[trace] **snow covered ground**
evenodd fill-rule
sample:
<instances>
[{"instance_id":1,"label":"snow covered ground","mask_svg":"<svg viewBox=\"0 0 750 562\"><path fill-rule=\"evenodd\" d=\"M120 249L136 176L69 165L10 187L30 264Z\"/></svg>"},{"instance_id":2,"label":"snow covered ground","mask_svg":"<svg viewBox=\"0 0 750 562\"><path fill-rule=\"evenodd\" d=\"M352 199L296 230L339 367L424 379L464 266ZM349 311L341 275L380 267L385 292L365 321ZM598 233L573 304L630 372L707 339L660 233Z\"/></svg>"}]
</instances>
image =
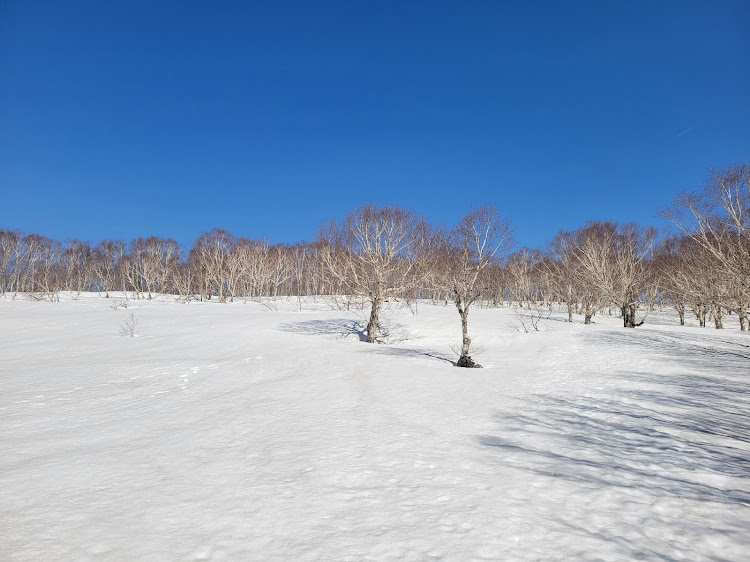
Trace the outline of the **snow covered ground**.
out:
<instances>
[{"instance_id":1,"label":"snow covered ground","mask_svg":"<svg viewBox=\"0 0 750 562\"><path fill-rule=\"evenodd\" d=\"M128 309L112 309L113 300L87 295L57 303L0 299L0 559L5 560L676 560L749 560L750 553L750 336L740 333L731 317L724 331L677 326L672 314L653 315L637 330L624 330L617 319L598 316L596 325L568 324L557 314L545 322L547 332L514 332L512 310L473 310L469 329L483 352L475 357L486 369L469 370L453 368L451 346L460 340L459 317L453 308L420 303L416 315L406 307L387 313L392 344L369 345L358 340L358 313L333 310L322 302L280 301L266 307L257 303L178 303L171 299L128 302ZM132 312L138 321L138 338L123 337L117 332Z\"/></svg>"}]
</instances>

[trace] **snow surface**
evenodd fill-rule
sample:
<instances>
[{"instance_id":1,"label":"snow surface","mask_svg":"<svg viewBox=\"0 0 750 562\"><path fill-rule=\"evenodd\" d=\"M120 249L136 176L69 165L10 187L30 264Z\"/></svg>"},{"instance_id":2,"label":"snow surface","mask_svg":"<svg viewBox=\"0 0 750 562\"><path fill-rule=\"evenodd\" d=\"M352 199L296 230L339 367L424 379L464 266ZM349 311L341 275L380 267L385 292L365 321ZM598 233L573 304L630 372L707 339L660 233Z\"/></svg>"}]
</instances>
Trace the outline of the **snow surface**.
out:
<instances>
[{"instance_id":1,"label":"snow surface","mask_svg":"<svg viewBox=\"0 0 750 562\"><path fill-rule=\"evenodd\" d=\"M724 331L677 326L673 314L652 315L641 328L626 331L615 318L597 317L595 325L567 324L560 313L545 322L547 332L513 332L514 314L510 309L472 310L469 329L483 352L476 357L487 368L472 370L453 368L451 346L461 339L456 309L419 302L417 314L404 307L387 311L391 344L371 345L359 341L360 312L333 310L323 302L179 303L170 298L128 302L128 309L112 309L113 300L87 295L57 303L0 298L0 560L665 560L750 560L750 395L750 337L738 331L731 316ZM138 338L123 337L117 332L132 312L138 320Z\"/></svg>"}]
</instances>

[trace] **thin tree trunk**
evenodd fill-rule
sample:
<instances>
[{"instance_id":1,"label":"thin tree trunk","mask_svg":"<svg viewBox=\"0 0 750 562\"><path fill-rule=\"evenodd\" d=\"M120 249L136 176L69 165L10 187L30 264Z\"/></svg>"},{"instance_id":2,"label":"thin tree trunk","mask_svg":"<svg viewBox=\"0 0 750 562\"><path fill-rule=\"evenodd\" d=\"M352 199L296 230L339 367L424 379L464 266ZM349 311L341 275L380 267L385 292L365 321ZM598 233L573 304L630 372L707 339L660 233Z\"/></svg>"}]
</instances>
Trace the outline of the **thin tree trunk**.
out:
<instances>
[{"instance_id":1,"label":"thin tree trunk","mask_svg":"<svg viewBox=\"0 0 750 562\"><path fill-rule=\"evenodd\" d=\"M462 344L460 357L456 364L457 367L478 368L482 366L473 361L469 354L470 350L471 340L468 334L468 322L469 306L468 304L464 306L464 304L457 290L454 294L455 296L455 303L461 319L462 331Z\"/></svg>"},{"instance_id":2,"label":"thin tree trunk","mask_svg":"<svg viewBox=\"0 0 750 562\"><path fill-rule=\"evenodd\" d=\"M372 297L370 318L366 329L367 333L367 343L375 343L378 329L379 327L379 316L382 304L382 297L377 293L374 297Z\"/></svg>"},{"instance_id":3,"label":"thin tree trunk","mask_svg":"<svg viewBox=\"0 0 750 562\"><path fill-rule=\"evenodd\" d=\"M459 312L461 320L462 330L462 339L461 358L465 358L469 356L471 340L468 334L468 309L460 309Z\"/></svg>"},{"instance_id":4,"label":"thin tree trunk","mask_svg":"<svg viewBox=\"0 0 750 562\"><path fill-rule=\"evenodd\" d=\"M640 324L635 322L636 314L636 303L630 303L622 306L621 309L623 320L624 327L629 328L634 328L643 323L641 322Z\"/></svg>"},{"instance_id":5,"label":"thin tree trunk","mask_svg":"<svg viewBox=\"0 0 750 562\"><path fill-rule=\"evenodd\" d=\"M694 306L694 312L701 328L706 326L706 308L704 304L700 303Z\"/></svg>"},{"instance_id":6,"label":"thin tree trunk","mask_svg":"<svg viewBox=\"0 0 750 562\"><path fill-rule=\"evenodd\" d=\"M675 308L677 311L679 315L680 321L680 325L683 326L685 325L685 306L684 302L682 303L675 303Z\"/></svg>"},{"instance_id":7,"label":"thin tree trunk","mask_svg":"<svg viewBox=\"0 0 750 562\"><path fill-rule=\"evenodd\" d=\"M723 313L721 305L715 305L712 311L716 330L717 329L723 329Z\"/></svg>"}]
</instances>

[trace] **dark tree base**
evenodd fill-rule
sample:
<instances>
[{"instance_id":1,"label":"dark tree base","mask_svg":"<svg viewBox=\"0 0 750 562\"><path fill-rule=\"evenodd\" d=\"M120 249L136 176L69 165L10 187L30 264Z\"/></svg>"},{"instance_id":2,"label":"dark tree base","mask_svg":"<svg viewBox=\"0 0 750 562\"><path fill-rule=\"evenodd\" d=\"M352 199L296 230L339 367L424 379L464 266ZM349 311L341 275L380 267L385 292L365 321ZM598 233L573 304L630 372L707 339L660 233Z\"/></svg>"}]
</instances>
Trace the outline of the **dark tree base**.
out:
<instances>
[{"instance_id":1,"label":"dark tree base","mask_svg":"<svg viewBox=\"0 0 750 562\"><path fill-rule=\"evenodd\" d=\"M457 367L472 368L482 368L482 366L474 361L470 356L461 356L456 364Z\"/></svg>"}]
</instances>

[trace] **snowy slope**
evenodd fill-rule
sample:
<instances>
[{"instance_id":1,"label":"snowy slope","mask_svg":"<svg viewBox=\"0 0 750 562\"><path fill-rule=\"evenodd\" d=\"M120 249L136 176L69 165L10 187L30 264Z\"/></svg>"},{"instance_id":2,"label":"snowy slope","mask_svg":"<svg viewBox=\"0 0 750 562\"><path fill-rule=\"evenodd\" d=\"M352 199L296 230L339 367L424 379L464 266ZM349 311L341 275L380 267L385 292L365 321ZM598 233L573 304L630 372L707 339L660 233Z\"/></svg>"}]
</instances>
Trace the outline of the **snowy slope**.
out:
<instances>
[{"instance_id":1,"label":"snowy slope","mask_svg":"<svg viewBox=\"0 0 750 562\"><path fill-rule=\"evenodd\" d=\"M332 310L323 303L278 302L273 305L129 301L127 310L111 308L112 300L85 294L80 300L55 303L0 299L0 560L633 560L747 560L750 549L750 406L750 337L733 328L722 331L676 326L670 314L656 315L636 331L620 328L618 319L600 318L591 326L564 323L561 316L546 321L547 332L513 332L514 314L509 310L473 310L469 321L485 370L453 368L451 346L461 339L458 316L453 308L420 303L416 316L406 307L388 312L393 344L371 345L358 341L358 313ZM139 338L122 337L117 331L132 312L139 321Z\"/></svg>"}]
</instances>

